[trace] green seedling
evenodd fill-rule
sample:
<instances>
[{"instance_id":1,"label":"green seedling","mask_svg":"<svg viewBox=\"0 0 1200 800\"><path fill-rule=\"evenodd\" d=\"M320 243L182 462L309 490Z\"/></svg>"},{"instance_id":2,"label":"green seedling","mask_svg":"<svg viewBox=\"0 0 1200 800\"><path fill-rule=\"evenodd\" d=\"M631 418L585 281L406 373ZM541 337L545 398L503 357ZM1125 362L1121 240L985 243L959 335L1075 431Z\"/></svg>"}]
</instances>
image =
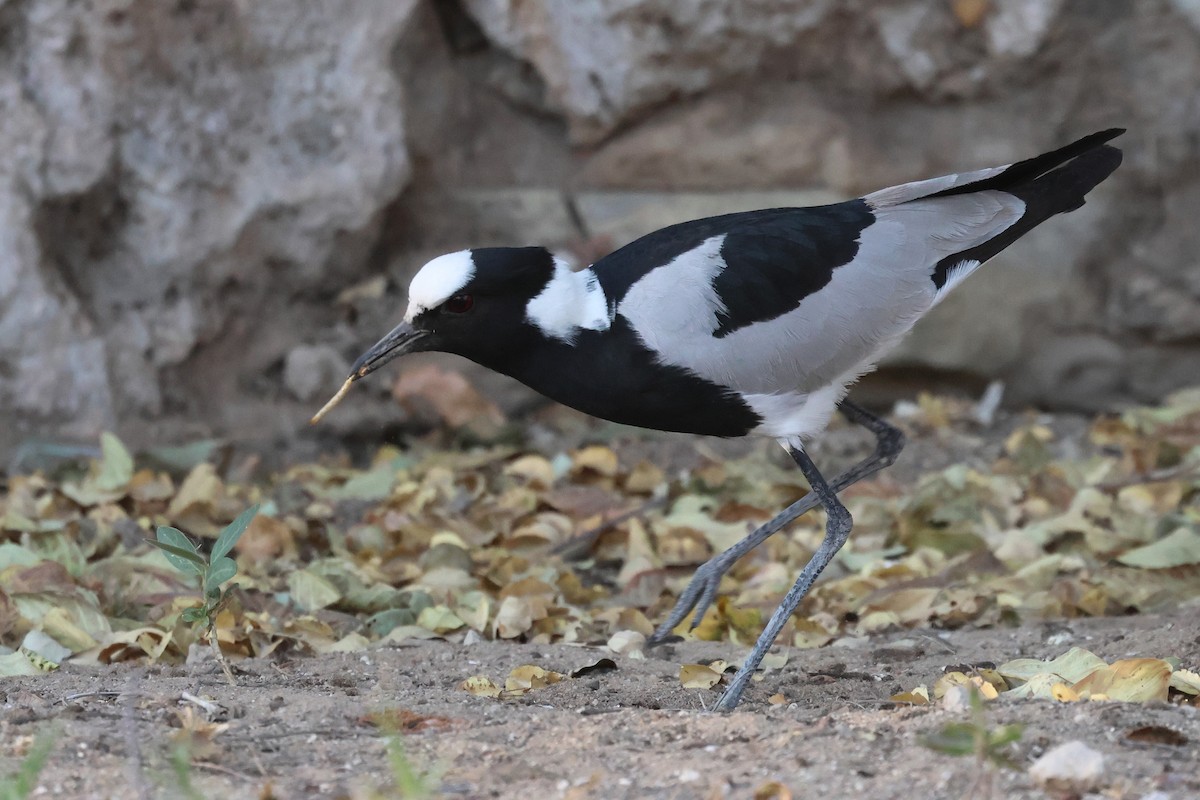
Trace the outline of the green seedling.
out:
<instances>
[{"instance_id":1,"label":"green seedling","mask_svg":"<svg viewBox=\"0 0 1200 800\"><path fill-rule=\"evenodd\" d=\"M38 778L58 738L57 730L52 729L40 733L34 740L27 754L16 771L0 780L0 800L23 800L31 796L37 785Z\"/></svg>"},{"instance_id":2,"label":"green seedling","mask_svg":"<svg viewBox=\"0 0 1200 800\"><path fill-rule=\"evenodd\" d=\"M173 527L161 526L157 529L157 538L150 543L161 549L169 562L180 571L199 577L203 598L203 603L183 610L181 619L206 632L214 654L230 682L234 682L232 673L220 650L215 628L217 616L228 600L232 587L222 590L222 585L237 575L237 564L229 554L258 511L257 504L240 513L218 536L210 554L206 557L185 533Z\"/></svg>"},{"instance_id":3,"label":"green seedling","mask_svg":"<svg viewBox=\"0 0 1200 800\"><path fill-rule=\"evenodd\" d=\"M434 796L434 787L436 783L434 776L416 767L408 757L399 734L391 734L386 741L387 756L393 779L393 786L396 796L408 800L420 800Z\"/></svg>"},{"instance_id":4,"label":"green seedling","mask_svg":"<svg viewBox=\"0 0 1200 800\"><path fill-rule=\"evenodd\" d=\"M1023 733L1023 724L1010 724L989 728L982 694L972 686L970 690L970 720L966 722L951 722L921 740L923 745L937 752L953 756L974 756L976 760L975 780L966 797L991 797L996 767L1017 768L1008 753L1008 746L1018 741Z\"/></svg>"}]
</instances>

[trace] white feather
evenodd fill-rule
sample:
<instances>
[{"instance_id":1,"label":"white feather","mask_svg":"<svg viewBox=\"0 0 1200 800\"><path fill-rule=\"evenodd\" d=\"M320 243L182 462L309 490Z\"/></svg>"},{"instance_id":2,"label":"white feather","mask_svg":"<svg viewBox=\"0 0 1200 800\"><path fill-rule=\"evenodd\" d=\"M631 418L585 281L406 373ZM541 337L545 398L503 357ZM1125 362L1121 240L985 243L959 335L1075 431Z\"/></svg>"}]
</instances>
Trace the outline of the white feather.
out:
<instances>
[{"instance_id":1,"label":"white feather","mask_svg":"<svg viewBox=\"0 0 1200 800\"><path fill-rule=\"evenodd\" d=\"M404 319L410 323L419 314L441 304L456 294L473 278L476 269L469 249L440 256L426 263L412 279L409 289L409 302Z\"/></svg>"},{"instance_id":2,"label":"white feather","mask_svg":"<svg viewBox=\"0 0 1200 800\"><path fill-rule=\"evenodd\" d=\"M576 272L571 270L564 260L555 257L555 272L542 291L526 305L526 317L546 335L569 343L573 341L580 329L605 330L611 325L606 297L596 275L590 268Z\"/></svg>"},{"instance_id":3,"label":"white feather","mask_svg":"<svg viewBox=\"0 0 1200 800\"><path fill-rule=\"evenodd\" d=\"M867 195L863 198L872 209L879 209L927 197L932 194L990 178L1008 169L1011 164L963 173L952 174L930 179L907 183L882 189Z\"/></svg>"}]
</instances>

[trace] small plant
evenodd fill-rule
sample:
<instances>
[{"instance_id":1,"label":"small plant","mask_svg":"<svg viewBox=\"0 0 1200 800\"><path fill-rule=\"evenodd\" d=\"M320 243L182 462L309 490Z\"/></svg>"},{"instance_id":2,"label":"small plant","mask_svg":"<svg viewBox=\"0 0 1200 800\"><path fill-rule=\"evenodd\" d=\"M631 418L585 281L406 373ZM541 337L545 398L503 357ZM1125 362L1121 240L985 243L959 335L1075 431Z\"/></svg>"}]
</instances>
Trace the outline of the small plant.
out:
<instances>
[{"instance_id":1,"label":"small plant","mask_svg":"<svg viewBox=\"0 0 1200 800\"><path fill-rule=\"evenodd\" d=\"M188 800L204 800L203 796L194 786L191 779L191 752L188 742L184 740L174 744L169 751L169 760L178 790Z\"/></svg>"},{"instance_id":2,"label":"small plant","mask_svg":"<svg viewBox=\"0 0 1200 800\"><path fill-rule=\"evenodd\" d=\"M407 800L419 800L433 796L435 780L433 776L417 768L410 760L405 751L400 734L394 733L388 736L386 746L388 759L393 779L393 787L397 797Z\"/></svg>"},{"instance_id":3,"label":"small plant","mask_svg":"<svg viewBox=\"0 0 1200 800\"><path fill-rule=\"evenodd\" d=\"M1010 724L989 728L982 695L976 688L969 687L971 720L964 722L953 722L945 724L940 730L922 738L922 744L935 751L954 756L975 755L977 770L975 780L966 797L991 797L996 767L1017 767L1006 751L1009 745L1018 741L1023 733L1023 724Z\"/></svg>"},{"instance_id":4,"label":"small plant","mask_svg":"<svg viewBox=\"0 0 1200 800\"><path fill-rule=\"evenodd\" d=\"M24 800L31 795L36 787L37 780L58 738L57 732L52 730L40 733L34 740L24 759L16 771L0 780L0 800Z\"/></svg>"},{"instance_id":5,"label":"small plant","mask_svg":"<svg viewBox=\"0 0 1200 800\"><path fill-rule=\"evenodd\" d=\"M221 590L222 585L237 575L237 563L228 555L257 513L259 507L255 505L242 512L219 534L209 556L205 556L186 534L174 527L160 526L157 530L157 539L150 542L163 551L168 561L183 573L196 575L200 580L203 602L184 610L180 619L206 631L210 645L228 680L234 682L232 673L220 650L215 626L217 616L228 600L231 589Z\"/></svg>"}]
</instances>

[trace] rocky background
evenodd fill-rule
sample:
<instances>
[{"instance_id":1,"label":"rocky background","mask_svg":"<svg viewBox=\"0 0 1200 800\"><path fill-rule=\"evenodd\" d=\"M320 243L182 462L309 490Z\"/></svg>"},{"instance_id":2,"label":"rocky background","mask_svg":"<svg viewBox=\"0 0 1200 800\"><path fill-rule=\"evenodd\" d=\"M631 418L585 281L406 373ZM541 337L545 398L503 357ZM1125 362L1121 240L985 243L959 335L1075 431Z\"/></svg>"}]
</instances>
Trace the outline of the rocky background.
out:
<instances>
[{"instance_id":1,"label":"rocky background","mask_svg":"<svg viewBox=\"0 0 1200 800\"><path fill-rule=\"evenodd\" d=\"M1125 164L1083 210L1044 226L966 282L862 388L877 399L948 385L972 392L1001 378L1008 403L1096 410L1157 398L1200 377L1200 4L1190 0L466 0L0 0L0 456L34 438L90 440L109 427L134 444L221 435L262 445L377 437L406 421L384 378L353 394L318 432L305 420L340 382L354 356L397 321L408 276L430 256L468 246L545 243L587 260L668 222L736 209L833 201L892 183L1018 160L1106 126L1125 126ZM530 407L531 395L507 381L453 361L509 412Z\"/></svg>"}]
</instances>

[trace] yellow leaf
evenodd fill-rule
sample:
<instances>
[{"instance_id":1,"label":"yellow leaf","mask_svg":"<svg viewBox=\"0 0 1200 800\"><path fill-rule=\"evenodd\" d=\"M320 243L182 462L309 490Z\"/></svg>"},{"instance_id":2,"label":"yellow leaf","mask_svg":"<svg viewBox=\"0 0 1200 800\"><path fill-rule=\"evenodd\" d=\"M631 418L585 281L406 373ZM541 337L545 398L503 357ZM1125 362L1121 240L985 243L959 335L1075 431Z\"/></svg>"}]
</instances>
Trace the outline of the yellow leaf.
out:
<instances>
[{"instance_id":1,"label":"yellow leaf","mask_svg":"<svg viewBox=\"0 0 1200 800\"><path fill-rule=\"evenodd\" d=\"M753 800L792 800L793 796L790 790L783 784L777 781L771 781L760 786L756 789L753 796Z\"/></svg>"},{"instance_id":2,"label":"yellow leaf","mask_svg":"<svg viewBox=\"0 0 1200 800\"><path fill-rule=\"evenodd\" d=\"M718 609L721 615L727 622L731 632L735 636L737 641L746 643L755 641L763 630L762 610L755 608L737 608L725 597L719 597L718 602Z\"/></svg>"},{"instance_id":3,"label":"yellow leaf","mask_svg":"<svg viewBox=\"0 0 1200 800\"><path fill-rule=\"evenodd\" d=\"M571 471L572 475L577 477L589 473L611 478L618 474L619 464L617 455L611 448L600 445L592 445L580 449L573 454Z\"/></svg>"},{"instance_id":4,"label":"yellow leaf","mask_svg":"<svg viewBox=\"0 0 1200 800\"><path fill-rule=\"evenodd\" d=\"M61 644L76 653L96 647L98 643L92 635L78 625L65 608L51 608L43 618L41 625L43 630Z\"/></svg>"},{"instance_id":5,"label":"yellow leaf","mask_svg":"<svg viewBox=\"0 0 1200 800\"><path fill-rule=\"evenodd\" d=\"M995 699L998 695L997 687L985 680L979 675L968 675L960 671L951 671L940 676L934 684L933 693L935 698L942 699L954 686L961 686L978 691L983 698L987 700Z\"/></svg>"},{"instance_id":6,"label":"yellow leaf","mask_svg":"<svg viewBox=\"0 0 1200 800\"><path fill-rule=\"evenodd\" d=\"M627 476L624 483L625 491L635 494L650 494L665 482L666 478L662 470L651 462L644 460L637 463Z\"/></svg>"},{"instance_id":7,"label":"yellow leaf","mask_svg":"<svg viewBox=\"0 0 1200 800\"><path fill-rule=\"evenodd\" d=\"M482 697L497 698L501 694L501 689L496 683L486 676L479 675L469 677L459 684L459 688L464 690L476 696Z\"/></svg>"},{"instance_id":8,"label":"yellow leaf","mask_svg":"<svg viewBox=\"0 0 1200 800\"><path fill-rule=\"evenodd\" d=\"M673 632L686 638L693 638L705 641L719 641L724 638L725 626L718 609L711 605L706 611L699 625L691 630L691 615L687 616L676 627Z\"/></svg>"},{"instance_id":9,"label":"yellow leaf","mask_svg":"<svg viewBox=\"0 0 1200 800\"><path fill-rule=\"evenodd\" d=\"M893 694L889 699L893 702L904 703L916 705L928 705L930 702L929 689L926 685L921 685L910 691Z\"/></svg>"},{"instance_id":10,"label":"yellow leaf","mask_svg":"<svg viewBox=\"0 0 1200 800\"><path fill-rule=\"evenodd\" d=\"M186 477L167 509L167 516L174 521L193 511L199 510L205 513L211 513L223 491L223 485L212 464L205 462L196 465Z\"/></svg>"},{"instance_id":11,"label":"yellow leaf","mask_svg":"<svg viewBox=\"0 0 1200 800\"><path fill-rule=\"evenodd\" d=\"M811 618L800 618L793 620L796 631L793 640L793 645L799 648L808 649L822 647L833 640L835 634Z\"/></svg>"},{"instance_id":12,"label":"yellow leaf","mask_svg":"<svg viewBox=\"0 0 1200 800\"><path fill-rule=\"evenodd\" d=\"M114 632L96 654L100 663L109 664L147 656L150 662L154 663L172 642L173 634L154 627L145 627L126 631Z\"/></svg>"},{"instance_id":13,"label":"yellow leaf","mask_svg":"<svg viewBox=\"0 0 1200 800\"><path fill-rule=\"evenodd\" d=\"M548 489L554 482L554 468L550 461L543 456L530 454L520 457L509 463L504 469L504 474L521 479L528 485L536 489Z\"/></svg>"},{"instance_id":14,"label":"yellow leaf","mask_svg":"<svg viewBox=\"0 0 1200 800\"><path fill-rule=\"evenodd\" d=\"M1076 702L1081 699L1080 694L1071 687L1064 683L1054 683L1051 687L1051 695L1053 699L1062 702Z\"/></svg>"},{"instance_id":15,"label":"yellow leaf","mask_svg":"<svg viewBox=\"0 0 1200 800\"><path fill-rule=\"evenodd\" d=\"M1163 659L1137 658L1116 661L1111 665L1096 670L1070 687L1081 696L1102 694L1110 699L1130 702L1167 701L1171 671L1171 665Z\"/></svg>"},{"instance_id":16,"label":"yellow leaf","mask_svg":"<svg viewBox=\"0 0 1200 800\"><path fill-rule=\"evenodd\" d=\"M679 678L683 687L689 689L710 689L721 681L722 673L714 670L710 666L701 664L685 664L680 667Z\"/></svg>"},{"instance_id":17,"label":"yellow leaf","mask_svg":"<svg viewBox=\"0 0 1200 800\"><path fill-rule=\"evenodd\" d=\"M520 692L543 688L563 680L566 676L558 672L550 671L535 665L522 665L513 669L506 680L505 687L505 692Z\"/></svg>"},{"instance_id":18,"label":"yellow leaf","mask_svg":"<svg viewBox=\"0 0 1200 800\"><path fill-rule=\"evenodd\" d=\"M952 10L959 23L965 28L970 29L979 25L987 14L991 0L952 0Z\"/></svg>"}]
</instances>

